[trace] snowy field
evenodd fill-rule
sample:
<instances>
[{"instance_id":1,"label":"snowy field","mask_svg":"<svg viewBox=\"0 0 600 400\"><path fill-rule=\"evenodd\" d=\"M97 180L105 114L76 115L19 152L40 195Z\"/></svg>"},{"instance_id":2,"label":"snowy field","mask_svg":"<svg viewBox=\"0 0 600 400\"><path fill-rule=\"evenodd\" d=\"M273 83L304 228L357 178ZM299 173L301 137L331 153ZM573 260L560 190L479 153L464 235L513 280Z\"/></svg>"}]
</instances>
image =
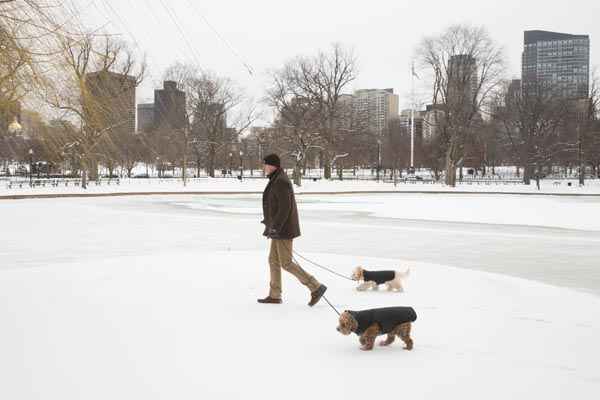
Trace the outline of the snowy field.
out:
<instances>
[{"instance_id":1,"label":"snowy field","mask_svg":"<svg viewBox=\"0 0 600 400\"><path fill-rule=\"evenodd\" d=\"M585 187L579 187L577 180L561 181L545 180L541 182L541 190L537 191L536 184L528 185L509 183L502 183L491 181L487 183L459 183L455 189L441 184L437 184L418 182L399 183L395 185L389 182L378 182L371 180L358 181L346 180L342 181L310 180L304 180L302 187L295 189L299 193L331 193L364 191L373 192L436 192L459 193L463 192L545 194L590 195L600 195L600 180L587 180ZM105 181L100 185L90 184L86 190L76 186L72 183L68 186L50 187L52 186L30 188L25 181L23 188L15 187L9 188L7 181L0 181L0 200L4 197L16 196L39 195L101 194L114 193L162 193L199 192L226 192L253 193L262 192L265 185L266 179L257 177L240 181L234 178L204 178L190 179L186 186L178 179L123 179L118 186L113 182L110 186ZM569 181L572 186L568 186Z\"/></svg>"},{"instance_id":2,"label":"snowy field","mask_svg":"<svg viewBox=\"0 0 600 400\"><path fill-rule=\"evenodd\" d=\"M260 237L259 196L161 196L118 198L19 200L0 202L0 377L0 399L281 399L359 399L378 397L493 399L595 399L600 391L600 347L596 341L600 331L600 224L597 220L600 199L571 197L407 195L382 194L357 196L299 196L303 234L295 248L305 256L347 274L357 264L386 268L412 267L406 293L356 293L352 283L302 264L329 287L328 298L341 310L411 304L419 315L413 331L415 350L407 353L400 344L368 353L359 351L357 337L345 337L336 332L337 317L324 302L313 309L307 308L308 293L287 275L284 281L284 305L260 306L254 300L267 292L266 240ZM372 380L390 383L370 386Z\"/></svg>"}]
</instances>

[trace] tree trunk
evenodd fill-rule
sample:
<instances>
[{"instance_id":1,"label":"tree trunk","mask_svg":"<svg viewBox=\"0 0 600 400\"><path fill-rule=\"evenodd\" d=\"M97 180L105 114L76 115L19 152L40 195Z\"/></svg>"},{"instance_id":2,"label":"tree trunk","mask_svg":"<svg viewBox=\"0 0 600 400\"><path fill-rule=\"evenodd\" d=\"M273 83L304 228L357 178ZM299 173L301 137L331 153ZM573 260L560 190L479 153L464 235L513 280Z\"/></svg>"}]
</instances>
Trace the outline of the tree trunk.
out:
<instances>
[{"instance_id":1,"label":"tree trunk","mask_svg":"<svg viewBox=\"0 0 600 400\"><path fill-rule=\"evenodd\" d=\"M81 184L83 189L87 189L87 185L88 163L87 157L83 154L81 157Z\"/></svg>"},{"instance_id":2,"label":"tree trunk","mask_svg":"<svg viewBox=\"0 0 600 400\"><path fill-rule=\"evenodd\" d=\"M523 183L526 185L530 185L531 183L531 179L534 173L534 166L530 164L529 164L525 166L523 170Z\"/></svg>"},{"instance_id":3,"label":"tree trunk","mask_svg":"<svg viewBox=\"0 0 600 400\"><path fill-rule=\"evenodd\" d=\"M453 139L451 139L447 150L446 155L445 165L446 173L445 182L447 186L456 187L457 163L456 157L457 149Z\"/></svg>"},{"instance_id":4,"label":"tree trunk","mask_svg":"<svg viewBox=\"0 0 600 400\"><path fill-rule=\"evenodd\" d=\"M330 180L331 178L332 171L329 153L326 150L323 154L324 160L323 158L324 166L324 178Z\"/></svg>"},{"instance_id":5,"label":"tree trunk","mask_svg":"<svg viewBox=\"0 0 600 400\"><path fill-rule=\"evenodd\" d=\"M300 187L302 184L301 164L300 163L296 163L296 164L293 171L293 181L296 186Z\"/></svg>"},{"instance_id":6,"label":"tree trunk","mask_svg":"<svg viewBox=\"0 0 600 400\"><path fill-rule=\"evenodd\" d=\"M87 162L88 166L88 172L89 176L88 177L90 181L96 181L98 178L98 163L96 159L92 157L90 157Z\"/></svg>"},{"instance_id":7,"label":"tree trunk","mask_svg":"<svg viewBox=\"0 0 600 400\"><path fill-rule=\"evenodd\" d=\"M208 158L207 173L211 178L215 178L215 166L216 150L214 149L214 145L210 145L208 154Z\"/></svg>"}]
</instances>

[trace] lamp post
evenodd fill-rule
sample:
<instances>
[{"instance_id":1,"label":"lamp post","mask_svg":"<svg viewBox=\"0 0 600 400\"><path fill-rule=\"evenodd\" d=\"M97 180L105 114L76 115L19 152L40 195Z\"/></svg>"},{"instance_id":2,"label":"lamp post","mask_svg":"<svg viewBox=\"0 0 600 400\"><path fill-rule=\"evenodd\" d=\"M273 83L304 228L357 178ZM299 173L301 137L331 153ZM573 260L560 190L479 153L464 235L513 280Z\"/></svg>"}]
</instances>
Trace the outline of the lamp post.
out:
<instances>
[{"instance_id":1,"label":"lamp post","mask_svg":"<svg viewBox=\"0 0 600 400\"><path fill-rule=\"evenodd\" d=\"M160 159L160 157L156 157L156 166L158 173L158 178L162 177L161 176Z\"/></svg>"},{"instance_id":2,"label":"lamp post","mask_svg":"<svg viewBox=\"0 0 600 400\"><path fill-rule=\"evenodd\" d=\"M32 183L33 171L33 157L34 153L33 149L30 148L28 153L29 155L29 175L30 187L34 186L33 185Z\"/></svg>"},{"instance_id":3,"label":"lamp post","mask_svg":"<svg viewBox=\"0 0 600 400\"><path fill-rule=\"evenodd\" d=\"M243 155L244 155L243 151L241 151L239 152L240 158L240 179L244 178L243 177Z\"/></svg>"},{"instance_id":4,"label":"lamp post","mask_svg":"<svg viewBox=\"0 0 600 400\"><path fill-rule=\"evenodd\" d=\"M233 162L232 157L233 159L233 154L231 151L229 154L229 173L231 176L233 167Z\"/></svg>"}]
</instances>

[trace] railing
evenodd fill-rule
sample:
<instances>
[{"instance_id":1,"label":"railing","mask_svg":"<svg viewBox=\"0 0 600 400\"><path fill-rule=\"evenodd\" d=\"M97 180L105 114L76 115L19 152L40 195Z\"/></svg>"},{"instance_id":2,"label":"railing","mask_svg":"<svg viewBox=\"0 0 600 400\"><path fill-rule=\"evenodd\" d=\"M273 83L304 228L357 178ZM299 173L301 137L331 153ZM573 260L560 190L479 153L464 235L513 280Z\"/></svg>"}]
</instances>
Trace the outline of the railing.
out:
<instances>
[{"instance_id":1,"label":"railing","mask_svg":"<svg viewBox=\"0 0 600 400\"><path fill-rule=\"evenodd\" d=\"M35 188L42 187L81 187L81 180L77 178L59 178L55 179L51 178L35 178L33 179L9 179L6 183L6 188L9 189ZM100 179L88 182L88 186L115 185L119 185L121 180L118 178L113 178L109 179Z\"/></svg>"}]
</instances>

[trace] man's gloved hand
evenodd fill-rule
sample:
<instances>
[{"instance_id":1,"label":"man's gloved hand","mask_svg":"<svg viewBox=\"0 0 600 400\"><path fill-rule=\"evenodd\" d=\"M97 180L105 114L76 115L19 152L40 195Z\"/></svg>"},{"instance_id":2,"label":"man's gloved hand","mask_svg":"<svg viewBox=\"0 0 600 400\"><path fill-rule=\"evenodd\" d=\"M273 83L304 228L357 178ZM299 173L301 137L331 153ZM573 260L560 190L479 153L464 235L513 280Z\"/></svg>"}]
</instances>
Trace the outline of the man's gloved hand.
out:
<instances>
[{"instance_id":1,"label":"man's gloved hand","mask_svg":"<svg viewBox=\"0 0 600 400\"><path fill-rule=\"evenodd\" d=\"M279 234L276 229L272 228L270 228L269 227L267 236L272 239L277 239L279 238Z\"/></svg>"}]
</instances>

